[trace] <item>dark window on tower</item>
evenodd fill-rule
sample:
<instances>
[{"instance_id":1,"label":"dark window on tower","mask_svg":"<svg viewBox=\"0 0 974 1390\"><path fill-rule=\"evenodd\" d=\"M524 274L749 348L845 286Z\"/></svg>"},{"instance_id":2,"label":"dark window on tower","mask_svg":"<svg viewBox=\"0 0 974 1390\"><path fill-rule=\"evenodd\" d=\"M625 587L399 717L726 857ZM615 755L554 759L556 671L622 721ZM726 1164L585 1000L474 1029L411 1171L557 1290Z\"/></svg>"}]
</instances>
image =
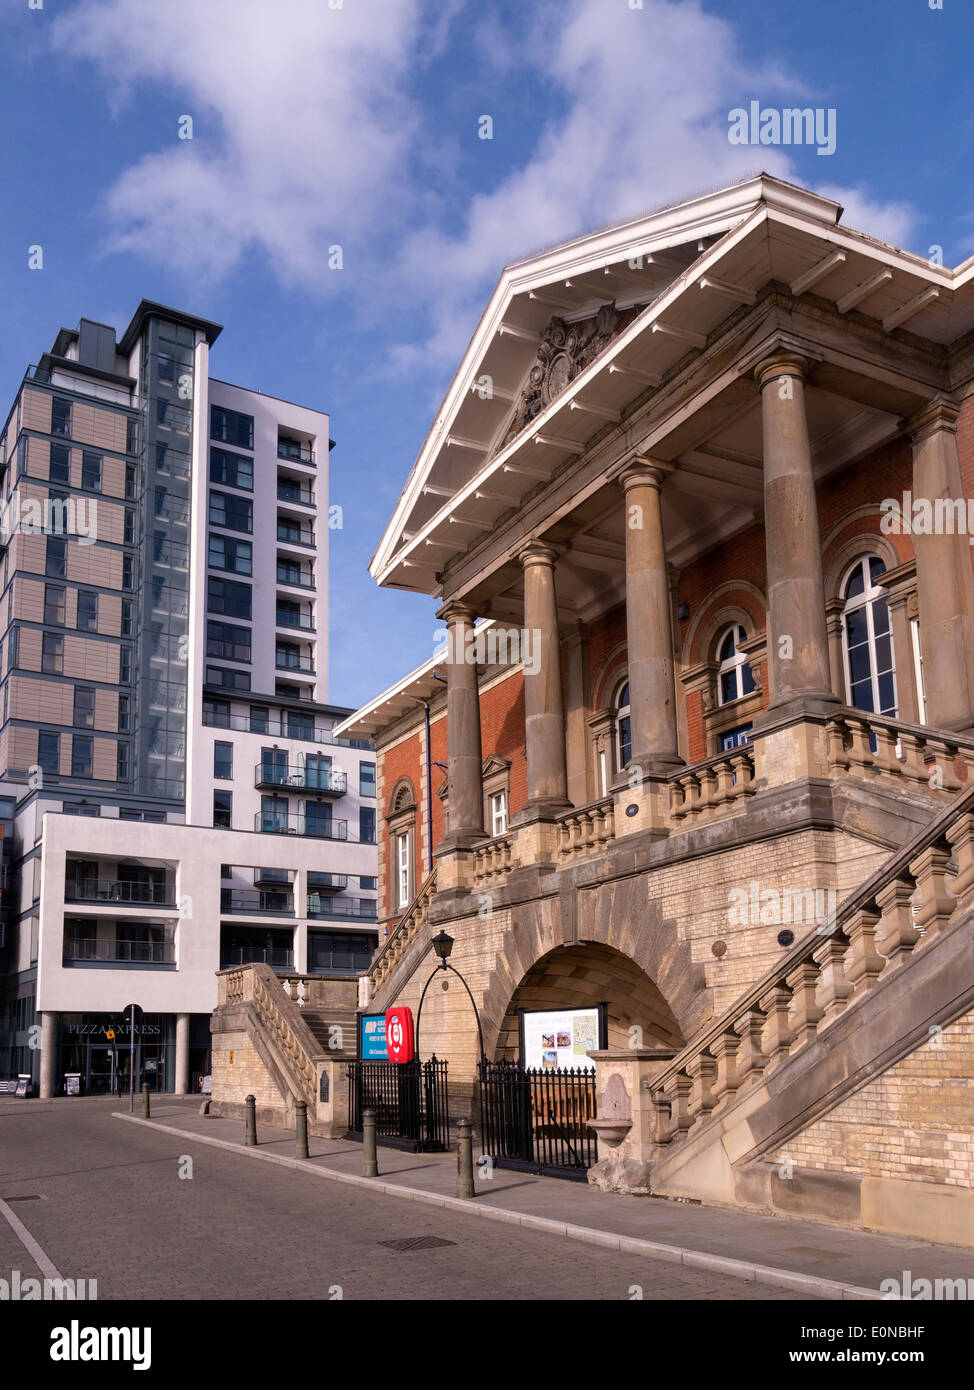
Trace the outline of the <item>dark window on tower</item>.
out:
<instances>
[{"instance_id":1,"label":"dark window on tower","mask_svg":"<svg viewBox=\"0 0 974 1390\"><path fill-rule=\"evenodd\" d=\"M125 469L125 478L124 495L126 500L134 500L136 496L137 474L135 465L130 464L126 464Z\"/></svg>"},{"instance_id":2,"label":"dark window on tower","mask_svg":"<svg viewBox=\"0 0 974 1390\"><path fill-rule=\"evenodd\" d=\"M218 741L214 745L214 770L213 774L215 778L225 780L233 780L233 744Z\"/></svg>"},{"instance_id":3,"label":"dark window on tower","mask_svg":"<svg viewBox=\"0 0 974 1390\"><path fill-rule=\"evenodd\" d=\"M63 669L63 638L59 635L44 632L42 636L42 672L60 674Z\"/></svg>"},{"instance_id":4,"label":"dark window on tower","mask_svg":"<svg viewBox=\"0 0 974 1390\"><path fill-rule=\"evenodd\" d=\"M375 843L376 837L376 812L374 808L360 808L359 817L359 839L361 843Z\"/></svg>"},{"instance_id":5,"label":"dark window on tower","mask_svg":"<svg viewBox=\"0 0 974 1390\"><path fill-rule=\"evenodd\" d=\"M253 490L253 460L245 456L235 454L216 448L210 448L210 481L248 490Z\"/></svg>"},{"instance_id":6,"label":"dark window on tower","mask_svg":"<svg viewBox=\"0 0 974 1390\"><path fill-rule=\"evenodd\" d=\"M71 431L71 401L55 398L52 403L52 417L51 434L69 436Z\"/></svg>"},{"instance_id":7,"label":"dark window on tower","mask_svg":"<svg viewBox=\"0 0 974 1390\"><path fill-rule=\"evenodd\" d=\"M250 619L252 615L252 596L250 586L235 581L208 577L208 607L209 611L239 618Z\"/></svg>"},{"instance_id":8,"label":"dark window on tower","mask_svg":"<svg viewBox=\"0 0 974 1390\"><path fill-rule=\"evenodd\" d=\"M209 567L248 575L252 575L252 546L251 542L236 540L235 538L211 534L209 538L208 553Z\"/></svg>"},{"instance_id":9,"label":"dark window on tower","mask_svg":"<svg viewBox=\"0 0 974 1390\"><path fill-rule=\"evenodd\" d=\"M126 508L124 514L123 544L134 544L135 540L135 513L133 509Z\"/></svg>"},{"instance_id":10,"label":"dark window on tower","mask_svg":"<svg viewBox=\"0 0 974 1390\"><path fill-rule=\"evenodd\" d=\"M70 483L70 449L64 445L52 443L50 447L50 459L49 478L51 482Z\"/></svg>"},{"instance_id":11,"label":"dark window on tower","mask_svg":"<svg viewBox=\"0 0 974 1390\"><path fill-rule=\"evenodd\" d=\"M213 796L213 823L215 827L230 829L232 820L232 792L214 791Z\"/></svg>"},{"instance_id":12,"label":"dark window on tower","mask_svg":"<svg viewBox=\"0 0 974 1390\"><path fill-rule=\"evenodd\" d=\"M206 654L208 658L247 662L251 662L251 629L209 619L207 623L207 643Z\"/></svg>"},{"instance_id":13,"label":"dark window on tower","mask_svg":"<svg viewBox=\"0 0 974 1390\"><path fill-rule=\"evenodd\" d=\"M82 488L90 491L101 492L102 458L98 455L84 450L82 460Z\"/></svg>"},{"instance_id":14,"label":"dark window on tower","mask_svg":"<svg viewBox=\"0 0 974 1390\"><path fill-rule=\"evenodd\" d=\"M253 505L251 500L220 492L212 489L209 495L209 524L219 526L250 534L253 529Z\"/></svg>"},{"instance_id":15,"label":"dark window on tower","mask_svg":"<svg viewBox=\"0 0 974 1390\"><path fill-rule=\"evenodd\" d=\"M74 735L72 739L72 769L71 776L76 777L91 777L92 771L93 739L89 736Z\"/></svg>"},{"instance_id":16,"label":"dark window on tower","mask_svg":"<svg viewBox=\"0 0 974 1390\"><path fill-rule=\"evenodd\" d=\"M131 637L133 629L133 600L129 599L121 599L121 618L120 623L122 637Z\"/></svg>"},{"instance_id":17,"label":"dark window on tower","mask_svg":"<svg viewBox=\"0 0 974 1390\"><path fill-rule=\"evenodd\" d=\"M82 630L96 630L98 617L98 594L91 591L79 590L77 600L77 629Z\"/></svg>"},{"instance_id":18,"label":"dark window on tower","mask_svg":"<svg viewBox=\"0 0 974 1390\"><path fill-rule=\"evenodd\" d=\"M134 566L133 557L125 554L122 558L122 589L131 590L134 586Z\"/></svg>"},{"instance_id":19,"label":"dark window on tower","mask_svg":"<svg viewBox=\"0 0 974 1390\"><path fill-rule=\"evenodd\" d=\"M73 724L79 727L93 727L95 710L95 692L94 687L76 686L74 692Z\"/></svg>"},{"instance_id":20,"label":"dark window on tower","mask_svg":"<svg viewBox=\"0 0 974 1390\"><path fill-rule=\"evenodd\" d=\"M130 711L130 696L120 694L118 697L118 717L117 719L119 731L128 731L129 727Z\"/></svg>"},{"instance_id":21,"label":"dark window on tower","mask_svg":"<svg viewBox=\"0 0 974 1390\"><path fill-rule=\"evenodd\" d=\"M117 746L117 780L124 781L128 779L129 775L129 748L127 744L123 742L119 742Z\"/></svg>"},{"instance_id":22,"label":"dark window on tower","mask_svg":"<svg viewBox=\"0 0 974 1390\"><path fill-rule=\"evenodd\" d=\"M132 655L131 648L123 645L120 649L120 663L119 678L120 682L127 683L131 681L132 669Z\"/></svg>"},{"instance_id":23,"label":"dark window on tower","mask_svg":"<svg viewBox=\"0 0 974 1390\"><path fill-rule=\"evenodd\" d=\"M225 408L213 405L211 409L211 438L252 451L254 442L254 424L253 417Z\"/></svg>"},{"instance_id":24,"label":"dark window on tower","mask_svg":"<svg viewBox=\"0 0 974 1390\"><path fill-rule=\"evenodd\" d=\"M38 735L38 764L42 771L56 773L60 770L60 734L53 732L40 731Z\"/></svg>"},{"instance_id":25,"label":"dark window on tower","mask_svg":"<svg viewBox=\"0 0 974 1390\"><path fill-rule=\"evenodd\" d=\"M43 620L45 624L63 626L65 621L66 601L66 589L62 586L46 584L44 594L44 616Z\"/></svg>"},{"instance_id":26,"label":"dark window on tower","mask_svg":"<svg viewBox=\"0 0 974 1390\"><path fill-rule=\"evenodd\" d=\"M48 537L46 544L46 558L45 573L49 576L59 578L66 578L66 541L58 538Z\"/></svg>"}]
</instances>

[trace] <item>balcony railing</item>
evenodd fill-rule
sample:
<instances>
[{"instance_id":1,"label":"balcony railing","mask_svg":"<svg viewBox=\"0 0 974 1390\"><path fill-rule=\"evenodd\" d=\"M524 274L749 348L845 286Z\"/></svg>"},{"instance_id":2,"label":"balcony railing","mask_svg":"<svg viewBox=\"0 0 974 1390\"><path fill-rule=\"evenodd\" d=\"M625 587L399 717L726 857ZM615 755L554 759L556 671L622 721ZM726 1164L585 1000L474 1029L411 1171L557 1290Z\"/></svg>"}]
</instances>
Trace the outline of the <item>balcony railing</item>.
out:
<instances>
[{"instance_id":1,"label":"balcony railing","mask_svg":"<svg viewBox=\"0 0 974 1390\"><path fill-rule=\"evenodd\" d=\"M277 525L277 538L279 542L304 546L309 548L315 546L314 533L311 528L287 524L279 521Z\"/></svg>"},{"instance_id":2,"label":"balcony railing","mask_svg":"<svg viewBox=\"0 0 974 1390\"><path fill-rule=\"evenodd\" d=\"M65 940L63 961L88 961L102 963L159 964L175 964L175 943L169 942L113 941L83 938Z\"/></svg>"},{"instance_id":3,"label":"balcony railing","mask_svg":"<svg viewBox=\"0 0 974 1390\"><path fill-rule=\"evenodd\" d=\"M278 564L276 576L278 583L314 591L315 587L313 574L309 571L303 571Z\"/></svg>"},{"instance_id":4,"label":"balcony railing","mask_svg":"<svg viewBox=\"0 0 974 1390\"><path fill-rule=\"evenodd\" d=\"M286 814L275 812L256 812L255 817L255 830L262 833L293 834L310 837L344 841L348 839L347 828L347 821L313 817L302 814Z\"/></svg>"},{"instance_id":5,"label":"balcony railing","mask_svg":"<svg viewBox=\"0 0 974 1390\"><path fill-rule=\"evenodd\" d=\"M307 506L315 506L315 494L310 488L279 481L277 487L277 496L280 501L295 503Z\"/></svg>"},{"instance_id":6,"label":"balcony railing","mask_svg":"<svg viewBox=\"0 0 974 1390\"><path fill-rule=\"evenodd\" d=\"M314 673L314 662L311 656L298 653L285 652L278 649L276 653L276 668L283 670L292 670L310 674Z\"/></svg>"},{"instance_id":7,"label":"balcony railing","mask_svg":"<svg viewBox=\"0 0 974 1390\"><path fill-rule=\"evenodd\" d=\"M315 631L314 625L310 615L278 609L276 613L276 625L284 627L293 628L311 632Z\"/></svg>"},{"instance_id":8,"label":"balcony railing","mask_svg":"<svg viewBox=\"0 0 974 1390\"><path fill-rule=\"evenodd\" d=\"M279 441L277 451L278 458L308 464L315 464L315 451L308 447L286 441Z\"/></svg>"},{"instance_id":9,"label":"balcony railing","mask_svg":"<svg viewBox=\"0 0 974 1390\"><path fill-rule=\"evenodd\" d=\"M273 968L284 969L293 969L293 950L278 948L267 948L255 946L221 948L220 970L253 963L265 963Z\"/></svg>"},{"instance_id":10,"label":"balcony railing","mask_svg":"<svg viewBox=\"0 0 974 1390\"><path fill-rule=\"evenodd\" d=\"M255 787L269 786L341 796L347 792L347 778L346 773L325 768L310 768L299 765L278 765L262 762L255 765Z\"/></svg>"},{"instance_id":11,"label":"balcony railing","mask_svg":"<svg viewBox=\"0 0 974 1390\"><path fill-rule=\"evenodd\" d=\"M313 875L309 874L309 893L327 892L344 890L348 883L348 875L342 874L326 874L320 873L315 876L314 882L310 881Z\"/></svg>"},{"instance_id":12,"label":"balcony railing","mask_svg":"<svg viewBox=\"0 0 974 1390\"><path fill-rule=\"evenodd\" d=\"M163 880L132 882L96 879L65 879L65 900L69 902L101 902L117 904L146 905L175 905L176 900L174 876L167 876Z\"/></svg>"},{"instance_id":13,"label":"balcony railing","mask_svg":"<svg viewBox=\"0 0 974 1390\"><path fill-rule=\"evenodd\" d=\"M294 915L294 902L293 893L282 889L268 890L247 890L221 889L221 913L263 913L279 915Z\"/></svg>"},{"instance_id":14,"label":"balcony railing","mask_svg":"<svg viewBox=\"0 0 974 1390\"><path fill-rule=\"evenodd\" d=\"M373 899L343 898L339 897L335 898L315 892L309 892L307 913L308 917L339 918L343 917L371 921L377 920L377 902Z\"/></svg>"}]
</instances>

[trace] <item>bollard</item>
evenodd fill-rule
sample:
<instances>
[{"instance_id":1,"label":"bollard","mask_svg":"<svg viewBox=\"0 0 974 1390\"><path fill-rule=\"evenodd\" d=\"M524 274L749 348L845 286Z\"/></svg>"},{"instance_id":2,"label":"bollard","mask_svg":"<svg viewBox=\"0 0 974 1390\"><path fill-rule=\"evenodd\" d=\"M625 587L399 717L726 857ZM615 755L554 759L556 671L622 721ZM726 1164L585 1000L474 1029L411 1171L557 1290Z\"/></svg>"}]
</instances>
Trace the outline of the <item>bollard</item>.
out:
<instances>
[{"instance_id":1,"label":"bollard","mask_svg":"<svg viewBox=\"0 0 974 1390\"><path fill-rule=\"evenodd\" d=\"M142 1118L146 1119L150 1118L150 1093L148 1083L143 1083L142 1090Z\"/></svg>"},{"instance_id":2,"label":"bollard","mask_svg":"<svg viewBox=\"0 0 974 1390\"><path fill-rule=\"evenodd\" d=\"M475 1197L471 1128L469 1119L461 1118L457 1122L457 1198L471 1199Z\"/></svg>"},{"instance_id":3,"label":"bollard","mask_svg":"<svg viewBox=\"0 0 974 1390\"><path fill-rule=\"evenodd\" d=\"M309 1159L307 1113L307 1103L303 1101L296 1101L296 1159Z\"/></svg>"},{"instance_id":4,"label":"bollard","mask_svg":"<svg viewBox=\"0 0 974 1390\"><path fill-rule=\"evenodd\" d=\"M362 1176L367 1177L378 1177L376 1137L376 1119L375 1110L367 1109L362 1113L363 1137L363 1159Z\"/></svg>"},{"instance_id":5,"label":"bollard","mask_svg":"<svg viewBox=\"0 0 974 1390\"><path fill-rule=\"evenodd\" d=\"M257 1146L256 1119L256 1097L251 1093L245 1099L246 1110L245 1115L245 1146Z\"/></svg>"}]
</instances>

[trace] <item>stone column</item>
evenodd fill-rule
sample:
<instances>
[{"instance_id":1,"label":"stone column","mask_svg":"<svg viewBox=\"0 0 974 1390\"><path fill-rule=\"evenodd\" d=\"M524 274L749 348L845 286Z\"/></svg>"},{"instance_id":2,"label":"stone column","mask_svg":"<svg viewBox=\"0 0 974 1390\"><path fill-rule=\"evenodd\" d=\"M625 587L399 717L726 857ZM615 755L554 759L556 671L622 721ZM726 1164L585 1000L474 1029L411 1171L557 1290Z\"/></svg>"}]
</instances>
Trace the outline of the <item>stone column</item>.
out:
<instances>
[{"instance_id":1,"label":"stone column","mask_svg":"<svg viewBox=\"0 0 974 1390\"><path fill-rule=\"evenodd\" d=\"M762 396L765 522L769 613L768 649L771 711L795 704L819 706L838 702L831 686L820 539L810 445L804 401L805 361L797 355L780 353L768 358L755 369Z\"/></svg>"},{"instance_id":2,"label":"stone column","mask_svg":"<svg viewBox=\"0 0 974 1390\"><path fill-rule=\"evenodd\" d=\"M567 660L565 693L566 713L566 749L567 793L572 805L581 806L598 797L601 793L591 794L589 783L590 743L587 732L587 660L588 650L584 624L574 623L566 636L565 647Z\"/></svg>"},{"instance_id":3,"label":"stone column","mask_svg":"<svg viewBox=\"0 0 974 1390\"><path fill-rule=\"evenodd\" d=\"M469 847L485 838L483 819L482 755L478 678L476 661L466 659L476 654L469 648L467 638L474 625L475 612L461 602L448 602L436 615L446 621L448 629L447 680L447 728L449 807L449 829L439 847L439 851Z\"/></svg>"},{"instance_id":4,"label":"stone column","mask_svg":"<svg viewBox=\"0 0 974 1390\"><path fill-rule=\"evenodd\" d=\"M974 575L971 563L971 547L966 530L966 501L961 480L956 437L957 406L938 398L907 423L913 442L913 499L929 503L936 522L938 507L952 527L949 533L925 534L915 531L912 538L916 559L921 645L923 656L927 724L960 732L974 729ZM963 529L957 525L953 512L964 509Z\"/></svg>"},{"instance_id":5,"label":"stone column","mask_svg":"<svg viewBox=\"0 0 974 1390\"><path fill-rule=\"evenodd\" d=\"M528 797L524 810L526 819L541 815L556 815L570 807L567 790L564 705L554 572L556 550L533 539L518 554L524 569L524 623L532 659L524 672L525 728Z\"/></svg>"},{"instance_id":6,"label":"stone column","mask_svg":"<svg viewBox=\"0 0 974 1390\"><path fill-rule=\"evenodd\" d=\"M176 1018L174 1093L178 1095L189 1094L189 1059L190 1017L189 1013L179 1013Z\"/></svg>"},{"instance_id":7,"label":"stone column","mask_svg":"<svg viewBox=\"0 0 974 1390\"><path fill-rule=\"evenodd\" d=\"M619 476L625 497L627 640L632 740L630 767L639 766L645 775L664 775L683 763L678 748L670 590L664 547L660 503L660 486L669 466L649 459L638 459Z\"/></svg>"},{"instance_id":8,"label":"stone column","mask_svg":"<svg viewBox=\"0 0 974 1390\"><path fill-rule=\"evenodd\" d=\"M56 1089L57 1047L56 1049L58 1014L51 1012L43 1012L41 1018L40 1098L50 1098L55 1095Z\"/></svg>"}]
</instances>

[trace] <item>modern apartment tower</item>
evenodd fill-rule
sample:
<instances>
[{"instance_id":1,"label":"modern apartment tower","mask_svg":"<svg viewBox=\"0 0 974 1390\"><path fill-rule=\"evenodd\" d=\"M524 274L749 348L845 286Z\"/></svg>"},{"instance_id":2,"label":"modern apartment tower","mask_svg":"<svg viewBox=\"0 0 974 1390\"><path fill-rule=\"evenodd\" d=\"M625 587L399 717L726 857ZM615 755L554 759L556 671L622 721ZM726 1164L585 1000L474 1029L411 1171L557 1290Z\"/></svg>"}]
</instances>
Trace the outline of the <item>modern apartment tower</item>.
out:
<instances>
[{"instance_id":1,"label":"modern apartment tower","mask_svg":"<svg viewBox=\"0 0 974 1390\"><path fill-rule=\"evenodd\" d=\"M219 968L261 960L283 973L350 973L368 963L375 944L375 774L370 745L333 740L331 729L349 711L328 702L329 420L324 413L210 378L209 355L221 326L144 300L119 339L111 327L82 318L28 369L0 434L0 532L2 536L0 785L4 853L0 926L0 1080L29 1072L43 1094L59 1093L71 1073L83 1092L128 1085L128 1032L120 1011L133 1002L145 1011L137 1029L137 1081L182 1093L208 1070L209 1025Z\"/></svg>"}]
</instances>

